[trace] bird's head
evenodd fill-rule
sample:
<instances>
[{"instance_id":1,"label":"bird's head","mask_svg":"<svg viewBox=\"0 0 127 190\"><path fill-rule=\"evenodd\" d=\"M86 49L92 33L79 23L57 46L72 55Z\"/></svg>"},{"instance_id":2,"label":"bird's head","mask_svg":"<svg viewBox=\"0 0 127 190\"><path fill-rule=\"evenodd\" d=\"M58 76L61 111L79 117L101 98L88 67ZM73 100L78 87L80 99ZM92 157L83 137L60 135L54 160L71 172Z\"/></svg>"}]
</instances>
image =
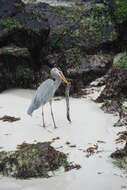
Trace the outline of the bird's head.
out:
<instances>
[{"instance_id":1,"label":"bird's head","mask_svg":"<svg viewBox=\"0 0 127 190\"><path fill-rule=\"evenodd\" d=\"M56 68L53 68L51 71L51 75L53 79L54 77L54 79L58 78L64 82L64 83L68 85L69 83L65 77L63 73L63 72Z\"/></svg>"}]
</instances>

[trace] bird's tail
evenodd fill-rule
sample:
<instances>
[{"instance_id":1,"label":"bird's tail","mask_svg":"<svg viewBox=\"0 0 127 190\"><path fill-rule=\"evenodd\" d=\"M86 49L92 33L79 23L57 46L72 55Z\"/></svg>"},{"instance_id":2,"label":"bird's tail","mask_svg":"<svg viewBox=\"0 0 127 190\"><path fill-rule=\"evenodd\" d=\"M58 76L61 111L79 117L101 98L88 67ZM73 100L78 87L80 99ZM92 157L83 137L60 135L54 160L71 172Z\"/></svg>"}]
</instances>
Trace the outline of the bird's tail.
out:
<instances>
[{"instance_id":1,"label":"bird's tail","mask_svg":"<svg viewBox=\"0 0 127 190\"><path fill-rule=\"evenodd\" d=\"M32 116L33 110L34 109L30 106L27 111L27 114L31 116Z\"/></svg>"}]
</instances>

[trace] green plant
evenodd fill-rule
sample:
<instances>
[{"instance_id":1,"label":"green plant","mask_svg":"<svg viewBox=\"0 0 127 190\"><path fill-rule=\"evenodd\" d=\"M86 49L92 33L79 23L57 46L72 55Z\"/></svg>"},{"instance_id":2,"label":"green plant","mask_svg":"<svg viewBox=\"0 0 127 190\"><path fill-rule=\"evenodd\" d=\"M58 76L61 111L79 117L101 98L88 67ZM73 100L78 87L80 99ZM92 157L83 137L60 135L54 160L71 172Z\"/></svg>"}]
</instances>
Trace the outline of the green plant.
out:
<instances>
[{"instance_id":1,"label":"green plant","mask_svg":"<svg viewBox=\"0 0 127 190\"><path fill-rule=\"evenodd\" d=\"M5 18L0 21L0 26L8 30L9 30L9 31L21 26L21 25L16 19L9 17L7 18Z\"/></svg>"},{"instance_id":2,"label":"green plant","mask_svg":"<svg viewBox=\"0 0 127 190\"><path fill-rule=\"evenodd\" d=\"M125 53L122 54L118 57L116 61L114 61L113 66L114 67L116 68L127 69L127 54Z\"/></svg>"},{"instance_id":3,"label":"green plant","mask_svg":"<svg viewBox=\"0 0 127 190\"><path fill-rule=\"evenodd\" d=\"M65 51L66 64L72 66L79 66L81 62L81 50L78 48L72 48Z\"/></svg>"},{"instance_id":4,"label":"green plant","mask_svg":"<svg viewBox=\"0 0 127 190\"><path fill-rule=\"evenodd\" d=\"M113 159L113 164L122 169L127 169L127 156L120 159L121 158L114 160Z\"/></svg>"},{"instance_id":5,"label":"green plant","mask_svg":"<svg viewBox=\"0 0 127 190\"><path fill-rule=\"evenodd\" d=\"M114 9L116 9L114 14L117 22L124 22L122 21L127 20L127 0L115 0L115 2L116 8Z\"/></svg>"},{"instance_id":6,"label":"green plant","mask_svg":"<svg viewBox=\"0 0 127 190\"><path fill-rule=\"evenodd\" d=\"M101 43L99 42L104 42L107 40L115 40L117 36L117 34L115 30L113 25L111 16L109 12L108 7L103 4L99 5L98 5L94 3L93 4L90 10L84 5L66 8L64 7L56 7L51 9L55 15L55 16L60 18L62 25L61 23L58 27L54 27L52 31L52 37L53 39L51 43L53 47L54 48L59 49L57 48L65 49L69 49L76 46L77 47L81 47L85 45L86 46L90 44L91 44L91 48L93 46L97 46Z\"/></svg>"}]
</instances>

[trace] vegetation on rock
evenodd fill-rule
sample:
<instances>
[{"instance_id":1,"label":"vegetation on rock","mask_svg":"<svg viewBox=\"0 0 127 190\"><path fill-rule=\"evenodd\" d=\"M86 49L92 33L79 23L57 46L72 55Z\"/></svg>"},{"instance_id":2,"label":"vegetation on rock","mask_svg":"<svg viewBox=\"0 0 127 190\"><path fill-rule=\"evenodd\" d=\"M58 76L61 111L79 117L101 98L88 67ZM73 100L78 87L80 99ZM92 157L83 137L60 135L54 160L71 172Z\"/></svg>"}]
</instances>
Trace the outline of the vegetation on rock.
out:
<instances>
[{"instance_id":1,"label":"vegetation on rock","mask_svg":"<svg viewBox=\"0 0 127 190\"><path fill-rule=\"evenodd\" d=\"M89 54L94 57L93 54L97 54L103 57L103 50L101 50L101 46L106 43L112 43L117 39L118 35L116 30L115 25L112 20L112 16L106 3L96 3L96 1L91 1L89 4L85 3L78 4L74 6L70 7L53 7L45 3L30 4L24 4L19 0L13 0L14 2L18 2L17 7L18 11L16 13L16 6L12 6L8 0L6 0L9 6L6 7L5 4L0 7L0 10L7 9L9 12L8 7L9 7L10 11L9 15L13 14L13 16L7 16L9 17L2 16L0 28L0 46L10 46L10 44L14 44L18 47L27 48L30 53L30 57L32 60L32 64L26 64L17 65L16 72L16 76L13 72L9 74L9 81L13 82L13 87L22 87L26 88L30 87L32 88L36 86L41 82L39 78L44 68L46 68L45 72L49 71L51 66L58 66L67 74L69 69L76 69L81 67L79 66L86 65L88 69L87 62L87 55ZM84 81L86 77L82 77L82 73L81 68L79 73L80 77L78 76L81 84L87 85L89 83L86 81L91 81L104 73L106 73L110 66L104 66L100 60L99 61L100 66L94 67L90 62L91 73L90 71L88 76L89 80ZM60 55L61 59L56 59L54 64L54 54ZM47 59L51 54L53 64L49 63ZM5 87L5 82L0 89L2 90L11 85L7 84ZM69 76L73 81L73 72L69 72ZM103 68L99 70L100 74L98 76L98 68ZM46 77L41 77L42 80L46 79ZM85 70L83 66L83 73L85 73ZM32 85L30 85L30 80L32 81ZM49 32L49 24L50 26L50 35ZM76 83L71 82L74 86ZM6 28L9 31L5 31ZM23 63L24 61L24 55L23 58ZM19 82L14 81L15 79ZM1 73L2 77L4 75ZM19 8L21 4L21 8ZM1 66L2 68L3 62ZM47 74L43 76L47 76ZM7 62L7 55L6 60ZM111 61L110 64L111 67Z\"/></svg>"},{"instance_id":2,"label":"vegetation on rock","mask_svg":"<svg viewBox=\"0 0 127 190\"><path fill-rule=\"evenodd\" d=\"M126 141L125 145L123 149L119 149L112 153L111 156L114 160L113 161L114 164L123 169L126 169L127 171L127 135L125 130L124 134L125 132L124 139L122 140ZM121 140L123 138L123 134L121 138L120 136Z\"/></svg>"},{"instance_id":3,"label":"vegetation on rock","mask_svg":"<svg viewBox=\"0 0 127 190\"><path fill-rule=\"evenodd\" d=\"M117 0L113 1L115 2L115 10L114 14L116 22L118 23L119 22L120 23L124 21L127 21L127 1L125 0Z\"/></svg>"},{"instance_id":4,"label":"vegetation on rock","mask_svg":"<svg viewBox=\"0 0 127 190\"><path fill-rule=\"evenodd\" d=\"M66 64L71 67L75 67L80 65L81 63L82 54L80 48L73 48L69 49L64 52Z\"/></svg>"},{"instance_id":5,"label":"vegetation on rock","mask_svg":"<svg viewBox=\"0 0 127 190\"><path fill-rule=\"evenodd\" d=\"M127 56L126 52L122 53L121 53L117 55L114 59L113 67L117 68L126 69L127 69Z\"/></svg>"},{"instance_id":6,"label":"vegetation on rock","mask_svg":"<svg viewBox=\"0 0 127 190\"><path fill-rule=\"evenodd\" d=\"M10 31L16 28L18 28L22 25L14 18L8 17L9 18L5 18L1 20L0 21L0 27L4 27L3 28L8 30L9 31Z\"/></svg>"},{"instance_id":7,"label":"vegetation on rock","mask_svg":"<svg viewBox=\"0 0 127 190\"><path fill-rule=\"evenodd\" d=\"M65 8L67 7L56 7L50 8L55 18L57 17L58 21L58 25L54 26L52 22L51 27L52 31L51 29L52 40L54 40L50 43L52 44L53 48L65 48L63 49L71 48L77 46L81 48L91 49L99 46L100 44L110 40L112 41L116 39L117 38L117 34L113 25L111 16L108 11L106 6L102 5L103 6L99 6L95 4L95 5L89 8L85 5L72 7ZM69 40L68 42L67 44L67 40Z\"/></svg>"}]
</instances>

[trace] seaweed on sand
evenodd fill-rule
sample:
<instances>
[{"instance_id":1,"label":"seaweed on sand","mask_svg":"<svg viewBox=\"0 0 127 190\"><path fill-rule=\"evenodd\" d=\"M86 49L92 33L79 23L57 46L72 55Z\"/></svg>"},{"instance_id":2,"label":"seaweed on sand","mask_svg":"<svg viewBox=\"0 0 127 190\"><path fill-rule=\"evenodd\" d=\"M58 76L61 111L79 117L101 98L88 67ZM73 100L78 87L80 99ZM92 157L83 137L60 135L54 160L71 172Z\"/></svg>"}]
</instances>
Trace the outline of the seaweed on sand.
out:
<instances>
[{"instance_id":1,"label":"seaweed on sand","mask_svg":"<svg viewBox=\"0 0 127 190\"><path fill-rule=\"evenodd\" d=\"M67 161L67 157L66 154L63 153L55 150L52 146L49 145L52 143L48 142L43 142L45 143L30 144L24 143L21 145L19 145L17 150L15 151L6 152L4 151L0 152L0 173L6 176L10 176L18 178L22 178L24 179L32 177L49 177L48 173L49 171L53 171L57 169L62 166L65 168L65 166L69 165Z\"/></svg>"}]
</instances>

